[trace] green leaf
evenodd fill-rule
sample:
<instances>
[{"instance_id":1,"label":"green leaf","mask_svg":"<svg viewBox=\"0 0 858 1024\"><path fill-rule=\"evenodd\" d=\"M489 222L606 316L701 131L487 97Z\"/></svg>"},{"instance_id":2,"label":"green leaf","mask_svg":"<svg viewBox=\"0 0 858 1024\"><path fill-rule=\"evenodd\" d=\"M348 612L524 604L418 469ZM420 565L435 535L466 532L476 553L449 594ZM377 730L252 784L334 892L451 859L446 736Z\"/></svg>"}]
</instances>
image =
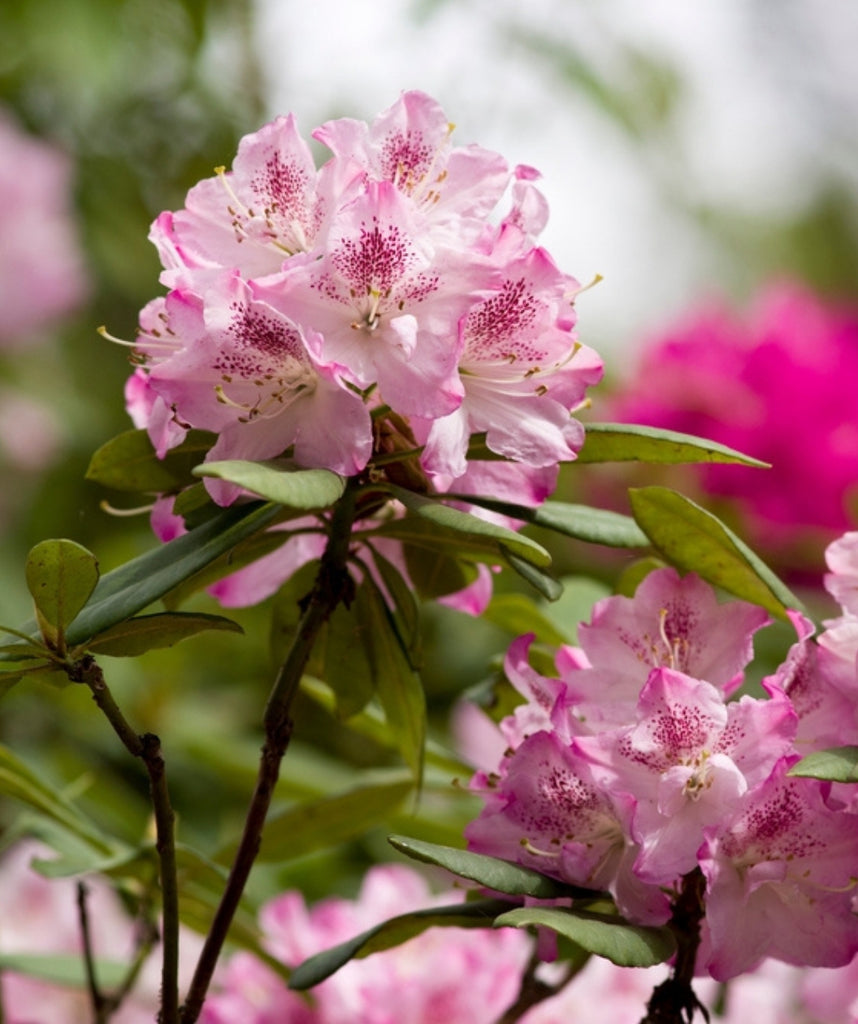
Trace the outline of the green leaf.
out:
<instances>
[{"instance_id":1,"label":"green leaf","mask_svg":"<svg viewBox=\"0 0 858 1024\"><path fill-rule=\"evenodd\" d=\"M366 772L363 783L340 793L312 800L270 815L266 823L258 861L262 863L284 862L317 850L328 848L365 833L371 826L385 822L396 808L414 789L413 777L402 769ZM217 853L216 862L231 865L238 845L233 841Z\"/></svg>"},{"instance_id":2,"label":"green leaf","mask_svg":"<svg viewBox=\"0 0 858 1024\"><path fill-rule=\"evenodd\" d=\"M309 989L332 975L349 961L400 945L432 927L483 928L490 926L495 917L510 907L507 902L499 900L480 900L441 907L430 908L397 916L363 932L349 940L309 958L293 970L289 980L289 987L298 990Z\"/></svg>"},{"instance_id":3,"label":"green leaf","mask_svg":"<svg viewBox=\"0 0 858 1024\"><path fill-rule=\"evenodd\" d=\"M398 500L413 514L430 522L445 531L455 531L471 539L479 538L489 542L501 553L506 550L540 568L545 568L551 564L550 554L539 544L527 537L506 528L487 521L443 503L392 485L388 488L393 496Z\"/></svg>"},{"instance_id":4,"label":"green leaf","mask_svg":"<svg viewBox=\"0 0 858 1024\"><path fill-rule=\"evenodd\" d=\"M586 440L576 460L579 464L618 461L636 461L667 464L694 463L730 463L768 469L768 464L713 441L674 431L646 426L610 423L589 423L585 425Z\"/></svg>"},{"instance_id":5,"label":"green leaf","mask_svg":"<svg viewBox=\"0 0 858 1024\"><path fill-rule=\"evenodd\" d=\"M269 640L271 662L275 664L282 663L296 635L301 618L305 600L313 588L320 568L320 563L317 558L302 565L285 580L275 595L271 609ZM320 675L324 672L324 635L328 626L324 626L310 655L310 660L305 670L307 673Z\"/></svg>"},{"instance_id":6,"label":"green leaf","mask_svg":"<svg viewBox=\"0 0 858 1024\"><path fill-rule=\"evenodd\" d=\"M180 444L168 452L164 459L158 459L146 430L129 430L112 439L98 449L93 455L86 473L86 479L121 492L162 493L176 491L192 481L191 472L202 461L216 439L216 434L192 429Z\"/></svg>"},{"instance_id":7,"label":"green leaf","mask_svg":"<svg viewBox=\"0 0 858 1024\"><path fill-rule=\"evenodd\" d=\"M419 608L412 589L405 580L397 567L374 548L371 548L372 557L384 586L395 605L397 622L406 649L416 655L419 649ZM412 657L412 664L416 663Z\"/></svg>"},{"instance_id":8,"label":"green leaf","mask_svg":"<svg viewBox=\"0 0 858 1024\"><path fill-rule=\"evenodd\" d=\"M716 517L679 493L664 487L653 486L629 490L630 502L636 520L649 537L652 545L661 556L681 570L694 572L709 582L740 598L759 605L779 618L787 619L787 609L801 609L801 603L753 551Z\"/></svg>"},{"instance_id":9,"label":"green leaf","mask_svg":"<svg viewBox=\"0 0 858 1024\"><path fill-rule=\"evenodd\" d=\"M218 516L199 527L137 558L102 576L89 601L67 631L67 644L80 645L113 626L133 616L254 534L266 528L279 514L277 505L252 503L225 508Z\"/></svg>"},{"instance_id":10,"label":"green leaf","mask_svg":"<svg viewBox=\"0 0 858 1024\"><path fill-rule=\"evenodd\" d=\"M561 582L528 561L520 558L512 552L507 552L507 562L513 570L549 601L556 601L563 593L563 586Z\"/></svg>"},{"instance_id":11,"label":"green leaf","mask_svg":"<svg viewBox=\"0 0 858 1024\"><path fill-rule=\"evenodd\" d=\"M65 829L106 853L112 851L112 846L98 828L85 817L63 794L41 779L4 745L0 745L0 793L18 800L61 825Z\"/></svg>"},{"instance_id":12,"label":"green leaf","mask_svg":"<svg viewBox=\"0 0 858 1024\"><path fill-rule=\"evenodd\" d=\"M38 621L46 643L61 653L65 651L65 631L90 597L99 579L98 562L94 555L82 546L69 540L44 540L30 551L26 565L26 583L35 603Z\"/></svg>"},{"instance_id":13,"label":"green leaf","mask_svg":"<svg viewBox=\"0 0 858 1024\"><path fill-rule=\"evenodd\" d=\"M344 604L339 604L330 617L327 626L324 651L324 680L335 695L338 715L343 718L349 718L362 711L373 697L375 690L374 670L370 653L371 639L368 633L371 628L368 611L365 607L365 587L361 585L350 608L346 608Z\"/></svg>"},{"instance_id":14,"label":"green leaf","mask_svg":"<svg viewBox=\"0 0 858 1024\"><path fill-rule=\"evenodd\" d=\"M458 495L459 499L489 510L584 541L614 547L631 548L648 546L648 539L632 518L612 511L583 505L549 501L536 508L531 508L480 496Z\"/></svg>"},{"instance_id":15,"label":"green leaf","mask_svg":"<svg viewBox=\"0 0 858 1024\"><path fill-rule=\"evenodd\" d=\"M243 629L239 624L225 617L202 613L167 612L132 618L121 622L101 633L86 645L87 650L98 654L116 657L135 657L150 650L168 647L206 630L218 630L242 633Z\"/></svg>"},{"instance_id":16,"label":"green leaf","mask_svg":"<svg viewBox=\"0 0 858 1024\"><path fill-rule=\"evenodd\" d=\"M664 962L673 954L675 947L673 935L667 927L649 927L632 925L617 917L572 909L533 906L517 908L500 915L495 920L495 926L534 927L547 927L591 953L606 958L616 965L626 967L648 967Z\"/></svg>"},{"instance_id":17,"label":"green leaf","mask_svg":"<svg viewBox=\"0 0 858 1024\"><path fill-rule=\"evenodd\" d=\"M377 696L391 731L396 738L400 752L406 762L411 768L418 783L422 775L426 726L426 701L421 681L413 668L383 596L368 576L365 581L367 626Z\"/></svg>"},{"instance_id":18,"label":"green leaf","mask_svg":"<svg viewBox=\"0 0 858 1024\"><path fill-rule=\"evenodd\" d=\"M407 543L403 543L402 548L408 574L418 594L425 600L431 600L462 590L476 579L477 571L473 565L441 552Z\"/></svg>"},{"instance_id":19,"label":"green leaf","mask_svg":"<svg viewBox=\"0 0 858 1024\"><path fill-rule=\"evenodd\" d=\"M858 746L842 746L813 752L791 767L786 774L792 776L805 777L847 783L858 783Z\"/></svg>"},{"instance_id":20,"label":"green leaf","mask_svg":"<svg viewBox=\"0 0 858 1024\"><path fill-rule=\"evenodd\" d=\"M237 485L265 499L290 507L308 510L327 508L334 504L342 495L345 489L345 478L326 469L295 470L286 468L274 462L255 462L239 460L231 460L203 464L196 467L194 473L199 476L217 478Z\"/></svg>"},{"instance_id":21,"label":"green leaf","mask_svg":"<svg viewBox=\"0 0 858 1024\"><path fill-rule=\"evenodd\" d=\"M647 537L630 517L612 511L582 505L548 501L541 506L533 510L532 523L559 533L591 543L624 548L646 547L648 543Z\"/></svg>"},{"instance_id":22,"label":"green leaf","mask_svg":"<svg viewBox=\"0 0 858 1024\"><path fill-rule=\"evenodd\" d=\"M271 529L256 534L236 545L163 595L164 605L171 610L175 610L190 598L193 594L277 550L289 540L291 535L287 530Z\"/></svg>"},{"instance_id":23,"label":"green leaf","mask_svg":"<svg viewBox=\"0 0 858 1024\"><path fill-rule=\"evenodd\" d=\"M581 898L603 898L604 894L567 885L533 870L516 864L478 853L400 836L390 836L388 840L398 851L413 859L442 867L461 877L475 882L491 890L518 896L526 896L544 899L574 896Z\"/></svg>"},{"instance_id":24,"label":"green leaf","mask_svg":"<svg viewBox=\"0 0 858 1024\"><path fill-rule=\"evenodd\" d=\"M74 988L85 988L87 984L86 970L82 954L53 953L49 954L21 953L0 953L0 970L13 972L58 985ZM129 965L117 962L95 959L95 972L99 985L107 989L117 988L127 975Z\"/></svg>"}]
</instances>

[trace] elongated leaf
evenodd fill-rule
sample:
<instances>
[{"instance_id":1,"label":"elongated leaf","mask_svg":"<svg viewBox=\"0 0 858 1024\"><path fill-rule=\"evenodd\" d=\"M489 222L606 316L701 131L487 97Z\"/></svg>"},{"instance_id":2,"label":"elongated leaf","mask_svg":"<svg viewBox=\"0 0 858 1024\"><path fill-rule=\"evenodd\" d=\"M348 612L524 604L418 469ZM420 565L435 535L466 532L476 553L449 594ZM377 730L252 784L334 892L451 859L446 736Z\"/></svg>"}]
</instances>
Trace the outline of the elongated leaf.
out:
<instances>
[{"instance_id":1,"label":"elongated leaf","mask_svg":"<svg viewBox=\"0 0 858 1024\"><path fill-rule=\"evenodd\" d=\"M328 621L325 640L324 667L324 680L335 695L338 715L343 718L349 718L362 711L373 697L375 689L375 680L372 660L369 613L365 606L365 587L361 585L350 608L342 604L338 605Z\"/></svg>"},{"instance_id":2,"label":"elongated leaf","mask_svg":"<svg viewBox=\"0 0 858 1024\"><path fill-rule=\"evenodd\" d=\"M459 499L489 510L587 542L622 548L646 547L649 543L647 537L632 518L612 511L578 504L548 501L535 508L531 508L480 496L458 495Z\"/></svg>"},{"instance_id":3,"label":"elongated leaf","mask_svg":"<svg viewBox=\"0 0 858 1024\"><path fill-rule=\"evenodd\" d=\"M74 988L84 988L87 984L86 971L82 954L53 953L49 954L23 953L0 953L0 970L13 972L54 984ZM95 962L95 973L99 984L104 988L109 989L118 987L127 975L129 965L97 958Z\"/></svg>"},{"instance_id":4,"label":"elongated leaf","mask_svg":"<svg viewBox=\"0 0 858 1024\"><path fill-rule=\"evenodd\" d=\"M483 538L540 568L550 566L551 557L543 547L529 538L438 501L430 499L398 487L391 486L390 491L410 512L447 531L455 531L469 537Z\"/></svg>"},{"instance_id":5,"label":"elongated leaf","mask_svg":"<svg viewBox=\"0 0 858 1024\"><path fill-rule=\"evenodd\" d=\"M484 928L490 926L496 916L509 908L509 902L498 900L480 900L472 902L426 909L397 916L305 961L293 970L289 980L289 987L298 990L309 989L333 974L349 961L402 944L431 927Z\"/></svg>"},{"instance_id":6,"label":"elongated leaf","mask_svg":"<svg viewBox=\"0 0 858 1024\"><path fill-rule=\"evenodd\" d=\"M513 570L549 601L554 601L560 598L563 592L563 587L562 583L530 562L520 558L514 552L506 552L508 564Z\"/></svg>"},{"instance_id":7,"label":"elongated leaf","mask_svg":"<svg viewBox=\"0 0 858 1024\"><path fill-rule=\"evenodd\" d=\"M619 918L572 909L540 907L519 907L495 918L495 926L536 927L547 927L591 953L604 957L620 967L648 967L664 962L674 953L675 943L670 930L665 927L648 927L632 925Z\"/></svg>"},{"instance_id":8,"label":"elongated leaf","mask_svg":"<svg viewBox=\"0 0 858 1024\"><path fill-rule=\"evenodd\" d=\"M768 464L713 441L669 430L647 426L611 423L587 423L586 428L586 439L576 461L582 463L621 461L636 461L667 464L692 463L730 463L768 469Z\"/></svg>"},{"instance_id":9,"label":"elongated leaf","mask_svg":"<svg viewBox=\"0 0 858 1024\"><path fill-rule=\"evenodd\" d=\"M858 783L858 746L844 746L813 752L791 767L787 774L791 776L805 777L847 783Z\"/></svg>"},{"instance_id":10,"label":"elongated leaf","mask_svg":"<svg viewBox=\"0 0 858 1024\"><path fill-rule=\"evenodd\" d=\"M30 551L26 565L26 581L36 607L39 624L47 642L61 652L65 650L65 634L68 626L78 614L91 595L99 579L97 558L83 546L69 540L59 539L42 541Z\"/></svg>"},{"instance_id":11,"label":"elongated leaf","mask_svg":"<svg viewBox=\"0 0 858 1024\"><path fill-rule=\"evenodd\" d=\"M344 478L326 469L297 470L284 468L276 463L230 460L203 464L195 468L194 473L199 476L212 477L233 483L267 500L276 502L289 507L309 510L327 508L334 504L343 494L345 487Z\"/></svg>"},{"instance_id":12,"label":"elongated leaf","mask_svg":"<svg viewBox=\"0 0 858 1024\"><path fill-rule=\"evenodd\" d=\"M4 745L0 745L0 793L16 799L54 821L70 832L107 853L112 851L112 845L95 825L86 818L76 807L51 785L42 779Z\"/></svg>"},{"instance_id":13,"label":"elongated leaf","mask_svg":"<svg viewBox=\"0 0 858 1024\"><path fill-rule=\"evenodd\" d=\"M453 556L434 550L403 542L402 548L408 573L417 592L423 600L433 600L462 590L477 578L477 569L473 565Z\"/></svg>"},{"instance_id":14,"label":"elongated leaf","mask_svg":"<svg viewBox=\"0 0 858 1024\"><path fill-rule=\"evenodd\" d=\"M401 635L407 649L416 654L419 648L419 608L412 589L406 582L398 568L373 547L372 556L382 582L395 606Z\"/></svg>"},{"instance_id":15,"label":"elongated leaf","mask_svg":"<svg viewBox=\"0 0 858 1024\"><path fill-rule=\"evenodd\" d=\"M182 443L167 453L164 459L158 459L146 430L128 430L109 441L94 452L85 478L121 492L162 493L176 491L192 481L191 470L200 464L216 439L216 434L195 430L190 431Z\"/></svg>"},{"instance_id":16,"label":"elongated leaf","mask_svg":"<svg viewBox=\"0 0 858 1024\"><path fill-rule=\"evenodd\" d=\"M87 651L115 657L135 657L149 650L168 647L208 629L242 633L243 629L239 624L225 617L201 613L167 612L128 619L108 629L87 644Z\"/></svg>"},{"instance_id":17,"label":"elongated leaf","mask_svg":"<svg viewBox=\"0 0 858 1024\"><path fill-rule=\"evenodd\" d=\"M212 561L206 566L175 587L170 589L163 597L164 605L171 610L177 609L195 593L273 552L283 546L290 537L289 531L278 529L270 529L255 534Z\"/></svg>"},{"instance_id":18,"label":"elongated leaf","mask_svg":"<svg viewBox=\"0 0 858 1024\"><path fill-rule=\"evenodd\" d=\"M533 510L532 522L537 525L571 537L592 543L615 547L632 548L647 546L647 537L630 517L609 510L580 505L549 501Z\"/></svg>"},{"instance_id":19,"label":"elongated leaf","mask_svg":"<svg viewBox=\"0 0 858 1024\"><path fill-rule=\"evenodd\" d=\"M254 534L266 528L277 517L279 510L275 504L253 504L226 508L220 515L194 530L131 561L102 577L87 604L68 629L66 638L69 645L79 645L111 627L133 616Z\"/></svg>"},{"instance_id":20,"label":"elongated leaf","mask_svg":"<svg viewBox=\"0 0 858 1024\"><path fill-rule=\"evenodd\" d=\"M711 583L740 598L759 605L785 620L787 608L800 609L802 604L752 550L716 517L679 493L664 487L653 486L629 491L631 505L636 520L645 532L658 553L677 568L694 572Z\"/></svg>"},{"instance_id":21,"label":"elongated leaf","mask_svg":"<svg viewBox=\"0 0 858 1024\"><path fill-rule=\"evenodd\" d=\"M581 898L602 898L604 894L567 885L528 868L482 854L401 836L391 836L387 839L397 850L415 860L443 867L461 877L475 882L491 890L511 895L550 899L576 895Z\"/></svg>"},{"instance_id":22,"label":"elongated leaf","mask_svg":"<svg viewBox=\"0 0 858 1024\"><path fill-rule=\"evenodd\" d=\"M384 822L414 788L414 781L410 774L400 770L368 772L363 783L340 793L312 800L270 816L266 824L258 861L264 863L288 861L319 849L325 849L364 833L372 826ZM221 864L231 864L237 847L237 843L232 843L217 853L216 861Z\"/></svg>"},{"instance_id":23,"label":"elongated leaf","mask_svg":"<svg viewBox=\"0 0 858 1024\"><path fill-rule=\"evenodd\" d=\"M367 625L371 646L370 651L374 669L376 692L392 734L396 737L400 753L411 768L418 783L422 775L426 726L426 702L421 680L412 667L383 596L368 577L365 582Z\"/></svg>"}]
</instances>

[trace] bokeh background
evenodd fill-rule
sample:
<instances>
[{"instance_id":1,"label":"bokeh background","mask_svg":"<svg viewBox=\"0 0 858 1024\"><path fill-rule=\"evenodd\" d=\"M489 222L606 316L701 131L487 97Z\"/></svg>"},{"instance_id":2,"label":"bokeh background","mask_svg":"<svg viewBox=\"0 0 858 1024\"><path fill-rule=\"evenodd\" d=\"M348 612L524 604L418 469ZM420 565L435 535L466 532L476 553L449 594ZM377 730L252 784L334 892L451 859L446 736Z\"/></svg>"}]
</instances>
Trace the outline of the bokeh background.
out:
<instances>
[{"instance_id":1,"label":"bokeh background","mask_svg":"<svg viewBox=\"0 0 858 1024\"><path fill-rule=\"evenodd\" d=\"M632 373L640 350L685 311L713 295L740 309L773 278L800 281L825 300L858 301L858 77L858 7L845 0L529 0L177 0L4 0L0 7L0 151L0 620L15 626L30 615L22 568L28 548L45 537L66 536L95 550L105 570L153 545L145 516L116 518L101 507L125 501L83 480L89 457L99 445L128 426L121 391L129 370L125 351L96 334L100 324L120 338L133 338L138 308L159 292L157 256L145 236L160 210L179 208L190 185L232 160L239 138L279 112L295 111L304 132L332 116L371 118L408 88L435 94L455 124L458 143L477 142L540 170L553 215L543 241L561 266L584 282L603 276L579 301L580 336L606 357L608 394ZM233 827L255 771L260 712L271 674L267 607L236 613L248 635L197 641L132 662L107 660L108 678L136 727L162 735L185 840L209 848ZM147 827L145 782L81 691L20 685L4 698L0 737L54 782L68 786L97 821L133 842ZM418 808L408 803L360 837L268 865L253 882L257 896L297 883L311 895L350 889L366 862L388 856L383 838L388 827L453 842L475 809L465 791L429 781ZM427 610L426 678L438 737L446 740L446 716L454 696L490 677L509 636L499 624L462 622L453 612ZM395 758L383 744L351 734L307 700L280 795L285 802L343 788L360 767L396 768ZM582 575L550 614L569 630L624 563L569 544L555 552L560 573ZM565 495L620 502L622 475L575 474L574 466L562 478ZM37 199L27 221L18 221L42 177L55 181L64 199ZM804 553L803 570L822 571L822 535ZM60 284L39 276L57 258ZM48 157L45 171L16 133ZM0 825L13 823L18 809L7 804ZM596 393L592 416L607 419L601 398Z\"/></svg>"}]
</instances>

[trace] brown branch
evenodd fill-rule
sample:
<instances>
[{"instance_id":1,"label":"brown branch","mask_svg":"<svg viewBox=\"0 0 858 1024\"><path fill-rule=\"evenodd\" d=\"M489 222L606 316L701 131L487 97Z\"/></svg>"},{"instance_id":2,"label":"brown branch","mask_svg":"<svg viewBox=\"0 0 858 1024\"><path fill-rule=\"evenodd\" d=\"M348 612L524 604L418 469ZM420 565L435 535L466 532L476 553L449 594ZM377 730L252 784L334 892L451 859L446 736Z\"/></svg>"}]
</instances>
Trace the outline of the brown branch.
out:
<instances>
[{"instance_id":1,"label":"brown branch","mask_svg":"<svg viewBox=\"0 0 858 1024\"><path fill-rule=\"evenodd\" d=\"M700 925L705 912L704 894L705 890L705 878L698 867L683 877L682 887L674 905L669 925L676 939L677 951L670 978L656 987L647 1005L647 1013L640 1024L692 1024L695 1014L699 1011L708 1024L709 1014L706 1008L698 999L692 987L696 959L700 941Z\"/></svg>"},{"instance_id":2,"label":"brown branch","mask_svg":"<svg viewBox=\"0 0 858 1024\"><path fill-rule=\"evenodd\" d=\"M70 680L88 685L97 706L105 715L119 738L131 755L142 760L149 774L150 790L156 826L156 849L158 855L162 905L162 938L163 952L160 1024L179 1024L178 972L179 954L179 918L177 873L175 852L174 815L170 801L160 740L153 734L138 735L125 718L108 688L101 670L91 655L86 655L67 669Z\"/></svg>"},{"instance_id":3,"label":"brown branch","mask_svg":"<svg viewBox=\"0 0 858 1024\"><path fill-rule=\"evenodd\" d=\"M248 810L242 835L222 897L203 947L181 1014L181 1024L193 1024L198 1020L216 965L260 847L263 829L279 776L280 765L290 742L293 728L291 705L298 690L303 672L320 631L339 603L351 599L353 584L346 567L355 513L355 492L358 481L353 478L347 485L345 493L334 508L329 529L328 541L313 588L303 603L303 612L290 648L274 682L264 714L265 738L261 753L256 785Z\"/></svg>"}]
</instances>

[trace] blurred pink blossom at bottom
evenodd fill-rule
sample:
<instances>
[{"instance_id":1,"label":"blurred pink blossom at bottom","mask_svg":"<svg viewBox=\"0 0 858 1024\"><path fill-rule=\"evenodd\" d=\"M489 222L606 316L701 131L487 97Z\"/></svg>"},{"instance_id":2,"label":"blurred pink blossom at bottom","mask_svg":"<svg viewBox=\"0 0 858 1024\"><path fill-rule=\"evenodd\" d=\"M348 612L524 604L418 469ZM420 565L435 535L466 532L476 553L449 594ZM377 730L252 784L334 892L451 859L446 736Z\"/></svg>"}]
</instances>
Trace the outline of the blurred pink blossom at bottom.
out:
<instances>
[{"instance_id":1,"label":"blurred pink blossom at bottom","mask_svg":"<svg viewBox=\"0 0 858 1024\"><path fill-rule=\"evenodd\" d=\"M0 864L0 956L15 954L82 954L83 947L79 915L76 878L48 879L31 868L33 859L51 859L51 850L29 840L18 844L5 853ZM0 986L4 1024L92 1024L93 1012L89 994L82 988L63 986L4 969ZM132 961L135 951L135 927L110 885L100 877L85 878L91 939L95 957L125 965ZM160 982L160 958L158 945L143 967L134 990L111 1019L111 1024L152 1024L157 1011ZM192 965L201 944L197 936L183 931L182 938L185 966ZM188 970L182 970L181 982L186 985L191 979Z\"/></svg>"}]
</instances>

